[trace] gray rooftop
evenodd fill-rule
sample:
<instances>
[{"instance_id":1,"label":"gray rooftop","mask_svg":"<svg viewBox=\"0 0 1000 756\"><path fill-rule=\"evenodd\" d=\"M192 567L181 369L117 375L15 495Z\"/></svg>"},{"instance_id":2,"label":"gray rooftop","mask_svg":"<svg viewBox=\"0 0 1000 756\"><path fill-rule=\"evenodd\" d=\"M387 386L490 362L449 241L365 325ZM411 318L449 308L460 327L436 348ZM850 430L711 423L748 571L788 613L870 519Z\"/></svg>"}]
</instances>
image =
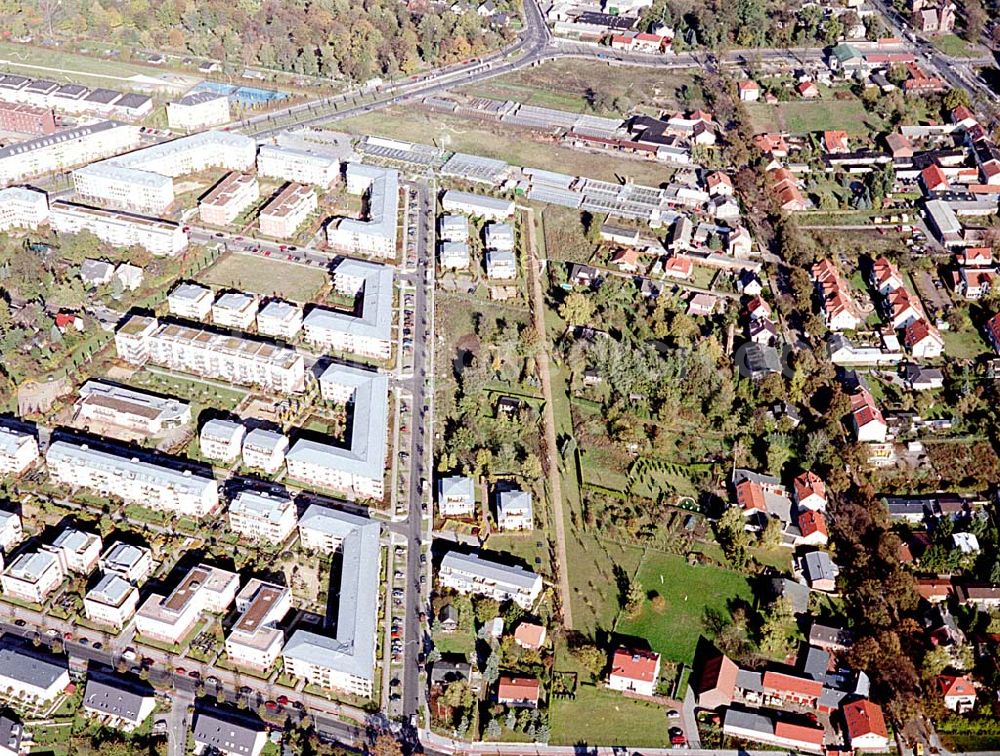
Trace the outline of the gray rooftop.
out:
<instances>
[{"instance_id":1,"label":"gray rooftop","mask_svg":"<svg viewBox=\"0 0 1000 756\"><path fill-rule=\"evenodd\" d=\"M276 523L288 508L293 505L292 500L286 496L278 496L266 493L249 490L243 490L238 493L229 507L229 512L259 518L265 518Z\"/></svg>"},{"instance_id":2,"label":"gray rooftop","mask_svg":"<svg viewBox=\"0 0 1000 756\"><path fill-rule=\"evenodd\" d=\"M86 599L116 607L121 606L131 592L135 590L134 586L117 573L111 572L105 574L94 588L86 594Z\"/></svg>"},{"instance_id":3,"label":"gray rooftop","mask_svg":"<svg viewBox=\"0 0 1000 756\"><path fill-rule=\"evenodd\" d=\"M26 685L46 689L59 679L69 669L65 656L45 655L17 647L3 646L0 650L0 678L6 678L16 680Z\"/></svg>"},{"instance_id":4,"label":"gray rooftop","mask_svg":"<svg viewBox=\"0 0 1000 756\"><path fill-rule=\"evenodd\" d=\"M263 726L249 720L236 721L236 717L208 711L199 711L194 716L193 734L196 743L212 747L223 753L232 754L252 754L258 737L264 730Z\"/></svg>"},{"instance_id":5,"label":"gray rooftop","mask_svg":"<svg viewBox=\"0 0 1000 756\"><path fill-rule=\"evenodd\" d=\"M84 694L83 702L84 706L114 717L118 717L135 724L140 724L139 715L144 701L153 698L153 692L151 688L146 692L140 692L137 687L109 678L100 678L90 677L87 682Z\"/></svg>"},{"instance_id":6,"label":"gray rooftop","mask_svg":"<svg viewBox=\"0 0 1000 756\"><path fill-rule=\"evenodd\" d=\"M440 498L451 497L467 497L471 502L475 500L474 482L471 477L459 476L450 476L439 480L439 494Z\"/></svg>"},{"instance_id":7,"label":"gray rooftop","mask_svg":"<svg viewBox=\"0 0 1000 756\"><path fill-rule=\"evenodd\" d=\"M347 259L340 263L333 272L334 276L348 276L364 279L360 317L354 314L318 307L313 307L304 319L304 325L369 338L388 341L391 336L392 320L393 268L351 259Z\"/></svg>"},{"instance_id":8,"label":"gray rooftop","mask_svg":"<svg viewBox=\"0 0 1000 756\"><path fill-rule=\"evenodd\" d=\"M345 448L301 438L293 445L286 458L295 461L303 461L323 467L345 471L351 474L381 481L384 474L386 455L386 442L388 415L388 378L382 374L336 364L332 364L320 377L320 384L335 384L353 389L351 433Z\"/></svg>"},{"instance_id":9,"label":"gray rooftop","mask_svg":"<svg viewBox=\"0 0 1000 756\"><path fill-rule=\"evenodd\" d=\"M378 522L314 504L307 509L300 520L300 528L312 528L341 539L342 562L339 606L336 623L336 637L331 637L297 629L285 645L283 655L370 680L374 678L376 614L379 597L380 563L380 526Z\"/></svg>"},{"instance_id":10,"label":"gray rooftop","mask_svg":"<svg viewBox=\"0 0 1000 756\"><path fill-rule=\"evenodd\" d=\"M522 567L508 565L486 559L478 554L467 554L455 551L449 551L442 559L440 569L469 574L501 584L512 586L520 590L532 590L538 578L537 574Z\"/></svg>"},{"instance_id":11,"label":"gray rooftop","mask_svg":"<svg viewBox=\"0 0 1000 756\"><path fill-rule=\"evenodd\" d=\"M106 569L125 574L129 574L144 556L151 553L148 549L123 542L117 542L104 552L101 559Z\"/></svg>"},{"instance_id":12,"label":"gray rooftop","mask_svg":"<svg viewBox=\"0 0 1000 756\"><path fill-rule=\"evenodd\" d=\"M0 159L23 155L34 150L47 148L65 142L80 139L104 131L125 125L114 121L104 121L86 126L69 129L33 139L9 145L0 149Z\"/></svg>"}]
</instances>

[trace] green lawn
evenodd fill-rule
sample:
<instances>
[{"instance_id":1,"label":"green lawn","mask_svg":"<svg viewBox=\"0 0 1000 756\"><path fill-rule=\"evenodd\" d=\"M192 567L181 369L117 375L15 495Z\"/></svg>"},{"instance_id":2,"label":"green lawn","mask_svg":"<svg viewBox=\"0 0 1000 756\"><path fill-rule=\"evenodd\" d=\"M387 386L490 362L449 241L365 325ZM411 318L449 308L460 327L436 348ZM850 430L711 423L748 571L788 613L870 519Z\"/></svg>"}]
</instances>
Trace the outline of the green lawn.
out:
<instances>
[{"instance_id":1,"label":"green lawn","mask_svg":"<svg viewBox=\"0 0 1000 756\"><path fill-rule=\"evenodd\" d=\"M266 296L276 296L299 302L313 301L330 279L324 270L275 260L245 255L229 254L221 257L211 266L198 274L197 280L208 285L223 287L232 287Z\"/></svg>"},{"instance_id":2,"label":"green lawn","mask_svg":"<svg viewBox=\"0 0 1000 756\"><path fill-rule=\"evenodd\" d=\"M550 705L551 743L555 745L575 745L580 744L608 746L625 745L640 747L664 746L668 741L668 722L664 708L655 704L624 697L621 693L588 685L580 685L575 699L554 699Z\"/></svg>"},{"instance_id":3,"label":"green lawn","mask_svg":"<svg viewBox=\"0 0 1000 756\"><path fill-rule=\"evenodd\" d=\"M752 593L745 577L735 572L714 566L692 566L681 556L648 551L636 575L647 593L655 592L665 599L666 605L661 612L656 612L648 598L639 614L635 618L621 617L614 630L621 635L634 636L647 640L652 648L671 660L691 665L699 638L704 634L704 620L706 609L717 610L724 618L730 615L730 599L752 600Z\"/></svg>"},{"instance_id":4,"label":"green lawn","mask_svg":"<svg viewBox=\"0 0 1000 756\"><path fill-rule=\"evenodd\" d=\"M624 99L624 104L645 104L667 109L674 109L684 107L675 94L682 85L694 87L693 76L684 72L644 68L642 76L622 76L622 69L597 61L555 60L521 70L484 83L463 88L459 91L469 95L510 100L526 104L578 113L595 112L589 103L594 92ZM618 115L611 109L599 110L598 115Z\"/></svg>"},{"instance_id":5,"label":"green lawn","mask_svg":"<svg viewBox=\"0 0 1000 756\"><path fill-rule=\"evenodd\" d=\"M931 38L932 44L939 50L946 55L959 58L968 57L977 57L988 52L978 45L970 43L954 34L947 34Z\"/></svg>"},{"instance_id":6,"label":"green lawn","mask_svg":"<svg viewBox=\"0 0 1000 756\"><path fill-rule=\"evenodd\" d=\"M942 335L945 343L945 354L954 359L974 359L980 355L988 353L992 351L978 330L971 329L962 331L943 331Z\"/></svg>"},{"instance_id":7,"label":"green lawn","mask_svg":"<svg viewBox=\"0 0 1000 756\"><path fill-rule=\"evenodd\" d=\"M115 87L115 81L120 88L156 89L173 92L182 92L197 83L198 78L164 72L155 68L114 60L78 54L63 50L37 47L0 41L0 68L23 75L65 82L81 83L92 86ZM100 48L102 52L104 48L94 44L95 49Z\"/></svg>"},{"instance_id":8,"label":"green lawn","mask_svg":"<svg viewBox=\"0 0 1000 756\"><path fill-rule=\"evenodd\" d=\"M800 99L771 105L764 103L751 103L747 106L755 132L789 132L793 134L803 134L828 129L834 124L854 135L867 135L870 126L866 123L868 115L860 101L856 99L840 100L830 97L825 99L807 100Z\"/></svg>"},{"instance_id":9,"label":"green lawn","mask_svg":"<svg viewBox=\"0 0 1000 756\"><path fill-rule=\"evenodd\" d=\"M442 654L457 654L466 656L472 652L475 648L475 637L470 633L463 633L460 628L457 632L449 633L440 632L434 634L433 639L434 647Z\"/></svg>"}]
</instances>

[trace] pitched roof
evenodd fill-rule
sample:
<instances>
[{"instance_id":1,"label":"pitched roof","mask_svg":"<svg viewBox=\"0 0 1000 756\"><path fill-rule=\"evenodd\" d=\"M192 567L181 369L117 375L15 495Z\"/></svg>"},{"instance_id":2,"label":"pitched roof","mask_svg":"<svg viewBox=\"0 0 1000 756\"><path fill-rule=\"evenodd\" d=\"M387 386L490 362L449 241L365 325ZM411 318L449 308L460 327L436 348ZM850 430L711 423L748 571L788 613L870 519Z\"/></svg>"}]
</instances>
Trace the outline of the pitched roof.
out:
<instances>
[{"instance_id":1,"label":"pitched roof","mask_svg":"<svg viewBox=\"0 0 1000 756\"><path fill-rule=\"evenodd\" d=\"M910 348L929 338L943 345L943 340L939 333L924 319L919 319L906 326L904 334L904 343Z\"/></svg>"},{"instance_id":2,"label":"pitched roof","mask_svg":"<svg viewBox=\"0 0 1000 756\"><path fill-rule=\"evenodd\" d=\"M502 699L513 700L526 700L537 701L539 697L539 692L540 688L538 679L534 678L507 676L500 676L498 691L498 697Z\"/></svg>"},{"instance_id":3,"label":"pitched roof","mask_svg":"<svg viewBox=\"0 0 1000 756\"><path fill-rule=\"evenodd\" d=\"M774 671L765 671L763 675L763 683L765 690L770 690L782 694L817 697L822 693L823 686L821 682L811 679Z\"/></svg>"},{"instance_id":4,"label":"pitched roof","mask_svg":"<svg viewBox=\"0 0 1000 756\"><path fill-rule=\"evenodd\" d=\"M706 661L703 666L697 684L699 694L718 689L728 699L732 698L739 669L735 663L724 654L720 653L718 655Z\"/></svg>"},{"instance_id":5,"label":"pitched roof","mask_svg":"<svg viewBox=\"0 0 1000 756\"><path fill-rule=\"evenodd\" d=\"M633 680L637 680L645 682L653 682L655 678L659 661L659 655L654 652L620 648L615 651L612 661L612 674Z\"/></svg>"},{"instance_id":6,"label":"pitched roof","mask_svg":"<svg viewBox=\"0 0 1000 756\"><path fill-rule=\"evenodd\" d=\"M544 640L546 632L545 627L533 623L521 622L515 630L514 635L515 640L520 644L528 648L536 648L540 647Z\"/></svg>"},{"instance_id":7,"label":"pitched roof","mask_svg":"<svg viewBox=\"0 0 1000 756\"><path fill-rule=\"evenodd\" d=\"M807 471L796 477L793 481L793 488L797 502L809 497L814 494L826 501L825 483L818 475L811 471Z\"/></svg>"},{"instance_id":8,"label":"pitched roof","mask_svg":"<svg viewBox=\"0 0 1000 756\"><path fill-rule=\"evenodd\" d=\"M154 692L152 688L147 686L148 690L141 690L136 686L127 684L119 679L100 679L89 677L86 685L83 702L86 707L91 708L106 714L124 719L136 724L140 723L138 718L145 700L153 698Z\"/></svg>"},{"instance_id":9,"label":"pitched roof","mask_svg":"<svg viewBox=\"0 0 1000 756\"><path fill-rule=\"evenodd\" d=\"M968 676L940 675L938 678L938 683L943 697L964 696L976 696L976 691L972 681Z\"/></svg>"},{"instance_id":10,"label":"pitched roof","mask_svg":"<svg viewBox=\"0 0 1000 756\"><path fill-rule=\"evenodd\" d=\"M798 516L798 527L804 537L808 537L814 533L818 532L825 536L829 536L825 517L821 512L810 510L805 510Z\"/></svg>"},{"instance_id":11,"label":"pitched roof","mask_svg":"<svg viewBox=\"0 0 1000 756\"><path fill-rule=\"evenodd\" d=\"M852 416L857 427L861 428L871 423L875 422L885 425L885 420L872 395L865 388L860 388L857 392L850 397L852 411Z\"/></svg>"},{"instance_id":12,"label":"pitched roof","mask_svg":"<svg viewBox=\"0 0 1000 756\"><path fill-rule=\"evenodd\" d=\"M779 720L775 723L774 732L775 736L784 739L807 743L817 746L822 746L824 741L824 730L819 727L793 723Z\"/></svg>"},{"instance_id":13,"label":"pitched roof","mask_svg":"<svg viewBox=\"0 0 1000 756\"><path fill-rule=\"evenodd\" d=\"M202 743L229 754L252 754L258 737L264 730L263 726L255 727L250 725L257 724L248 718L238 722L236 716L228 716L216 710L211 711L200 711L195 714L193 733L196 743Z\"/></svg>"},{"instance_id":14,"label":"pitched roof","mask_svg":"<svg viewBox=\"0 0 1000 756\"><path fill-rule=\"evenodd\" d=\"M767 510L762 488L758 483L750 480L741 480L735 487L737 503L746 511L755 510L766 512Z\"/></svg>"},{"instance_id":15,"label":"pitched roof","mask_svg":"<svg viewBox=\"0 0 1000 756\"><path fill-rule=\"evenodd\" d=\"M931 164L920 172L921 179L928 190L932 191L938 189L948 189L949 183L941 167L936 164Z\"/></svg>"},{"instance_id":16,"label":"pitched roof","mask_svg":"<svg viewBox=\"0 0 1000 756\"><path fill-rule=\"evenodd\" d=\"M888 733L883 713L881 707L868 700L858 700L844 705L842 710L850 740L870 734L888 738Z\"/></svg>"}]
</instances>

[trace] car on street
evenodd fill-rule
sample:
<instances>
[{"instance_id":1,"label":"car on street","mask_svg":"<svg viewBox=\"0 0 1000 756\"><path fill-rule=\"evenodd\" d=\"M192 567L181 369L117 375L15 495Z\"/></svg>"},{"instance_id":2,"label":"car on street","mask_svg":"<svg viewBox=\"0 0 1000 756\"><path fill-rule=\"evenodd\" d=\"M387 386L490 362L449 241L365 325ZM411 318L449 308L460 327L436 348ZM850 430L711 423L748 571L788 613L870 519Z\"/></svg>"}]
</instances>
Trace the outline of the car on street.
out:
<instances>
[{"instance_id":1,"label":"car on street","mask_svg":"<svg viewBox=\"0 0 1000 756\"><path fill-rule=\"evenodd\" d=\"M174 672L175 674L180 675L182 676L186 674L186 670L182 667L175 667Z\"/></svg>"},{"instance_id":2,"label":"car on street","mask_svg":"<svg viewBox=\"0 0 1000 756\"><path fill-rule=\"evenodd\" d=\"M276 698L277 703L283 706L288 705L289 699L285 695L281 695Z\"/></svg>"},{"instance_id":3,"label":"car on street","mask_svg":"<svg viewBox=\"0 0 1000 756\"><path fill-rule=\"evenodd\" d=\"M16 627L24 627L26 624L25 620L21 619L17 619L14 623Z\"/></svg>"}]
</instances>

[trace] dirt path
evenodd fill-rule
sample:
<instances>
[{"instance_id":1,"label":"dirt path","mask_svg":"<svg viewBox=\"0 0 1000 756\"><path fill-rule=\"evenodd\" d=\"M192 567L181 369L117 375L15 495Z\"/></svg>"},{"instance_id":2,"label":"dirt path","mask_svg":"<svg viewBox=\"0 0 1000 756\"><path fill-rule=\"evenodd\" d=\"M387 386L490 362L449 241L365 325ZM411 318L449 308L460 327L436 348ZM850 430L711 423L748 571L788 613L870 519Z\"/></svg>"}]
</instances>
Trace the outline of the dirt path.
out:
<instances>
[{"instance_id":1,"label":"dirt path","mask_svg":"<svg viewBox=\"0 0 1000 756\"><path fill-rule=\"evenodd\" d=\"M548 351L548 339L546 334L544 297L541 282L541 267L537 258L533 210L526 209L524 226L527 234L527 269L534 324L542 344L537 356L538 369L544 401L543 421L546 461L555 522L556 552L555 570L557 574L564 629L573 630L571 595L567 569L565 521L559 468Z\"/></svg>"}]
</instances>

